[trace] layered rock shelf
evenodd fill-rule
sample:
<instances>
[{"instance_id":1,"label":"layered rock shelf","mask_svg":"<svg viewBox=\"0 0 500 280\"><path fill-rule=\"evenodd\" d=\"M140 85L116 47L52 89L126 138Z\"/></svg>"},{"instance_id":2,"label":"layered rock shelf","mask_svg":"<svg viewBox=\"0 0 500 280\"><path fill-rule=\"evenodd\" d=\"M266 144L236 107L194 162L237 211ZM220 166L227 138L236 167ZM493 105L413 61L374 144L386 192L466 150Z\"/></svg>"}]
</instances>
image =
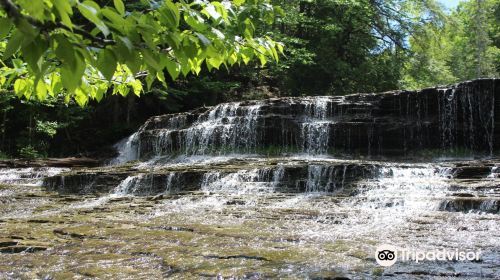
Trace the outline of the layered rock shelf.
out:
<instances>
[{"instance_id":1,"label":"layered rock shelf","mask_svg":"<svg viewBox=\"0 0 500 280\"><path fill-rule=\"evenodd\" d=\"M192 192L259 193L321 193L344 197L355 197L376 189L385 188L384 184L395 184L395 189L422 180L441 182L437 187L429 186L441 194L437 208L443 211L482 211L498 214L497 161L493 159L500 144L496 139L500 136L500 80L489 79L467 82L444 88L329 97L309 97L283 98L222 104L211 108L201 108L190 112L152 117L138 131L118 145L119 156L107 167L75 169L44 180L45 189L65 194L111 194L145 196L183 194ZM487 157L487 161L464 161L463 157ZM455 161L443 161L443 156L453 156Z\"/></svg>"},{"instance_id":2,"label":"layered rock shelf","mask_svg":"<svg viewBox=\"0 0 500 280\"><path fill-rule=\"evenodd\" d=\"M285 153L327 154L349 156L406 156L414 154L448 152L490 155L500 148L500 141L495 141L500 135L500 84L500 80L491 79L468 82L445 88L432 88L419 91L406 91L327 97L312 97L284 98L221 104L212 108L201 108L192 112L154 117L147 121L129 141L130 150L127 159L149 159L154 157L183 154L194 155L211 155L235 153L254 153L258 154Z\"/></svg>"}]
</instances>

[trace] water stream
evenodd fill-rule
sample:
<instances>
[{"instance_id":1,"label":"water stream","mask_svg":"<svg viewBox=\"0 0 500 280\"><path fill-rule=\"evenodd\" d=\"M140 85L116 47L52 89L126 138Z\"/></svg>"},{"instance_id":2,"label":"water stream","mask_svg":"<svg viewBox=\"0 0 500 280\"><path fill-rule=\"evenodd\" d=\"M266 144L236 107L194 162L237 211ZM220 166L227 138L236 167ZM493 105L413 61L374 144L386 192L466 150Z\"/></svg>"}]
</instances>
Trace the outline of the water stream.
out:
<instances>
[{"instance_id":1,"label":"water stream","mask_svg":"<svg viewBox=\"0 0 500 280\"><path fill-rule=\"evenodd\" d=\"M32 169L6 170L0 172L0 182L12 186L0 188L0 242L16 242L0 248L4 253L24 249L23 254L0 254L0 277L13 278L53 277L96 278L257 279L281 278L322 279L428 279L435 277L459 279L500 278L500 186L496 117L497 80L482 80L446 88L431 89L424 91L325 97L286 98L223 104L181 114L160 116L150 119L134 134L117 144L118 156L105 167L69 170L45 170L41 176ZM400 261L390 267L382 267L375 261L375 250L381 244L424 250L481 250L481 261ZM41 177L48 177L40 188Z\"/></svg>"}]
</instances>

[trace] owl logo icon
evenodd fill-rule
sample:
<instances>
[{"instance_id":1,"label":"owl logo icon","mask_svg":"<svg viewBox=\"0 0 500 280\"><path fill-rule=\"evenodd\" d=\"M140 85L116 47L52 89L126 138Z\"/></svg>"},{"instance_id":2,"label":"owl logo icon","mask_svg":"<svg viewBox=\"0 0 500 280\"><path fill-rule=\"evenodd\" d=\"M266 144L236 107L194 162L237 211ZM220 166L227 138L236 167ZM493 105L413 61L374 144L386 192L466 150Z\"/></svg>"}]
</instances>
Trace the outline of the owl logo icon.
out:
<instances>
[{"instance_id":1,"label":"owl logo icon","mask_svg":"<svg viewBox=\"0 0 500 280\"><path fill-rule=\"evenodd\" d=\"M391 266L395 264L397 260L397 249L395 246L389 245L382 245L377 248L375 255L375 258L378 264L382 266L387 267Z\"/></svg>"}]
</instances>

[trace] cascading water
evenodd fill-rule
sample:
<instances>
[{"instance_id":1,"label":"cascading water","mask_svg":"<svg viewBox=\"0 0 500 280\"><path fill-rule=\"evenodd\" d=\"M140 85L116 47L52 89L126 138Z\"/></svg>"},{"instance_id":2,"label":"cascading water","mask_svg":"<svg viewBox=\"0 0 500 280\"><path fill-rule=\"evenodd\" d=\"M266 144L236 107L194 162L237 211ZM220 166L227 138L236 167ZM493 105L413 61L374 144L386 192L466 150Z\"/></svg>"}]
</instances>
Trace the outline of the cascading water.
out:
<instances>
[{"instance_id":1,"label":"cascading water","mask_svg":"<svg viewBox=\"0 0 500 280\"><path fill-rule=\"evenodd\" d=\"M330 136L330 127L333 123L327 119L330 115L331 99L323 97L319 97L306 104L304 121L301 125L301 137L302 139L304 152L308 154L326 154L328 151Z\"/></svg>"},{"instance_id":2,"label":"cascading water","mask_svg":"<svg viewBox=\"0 0 500 280\"><path fill-rule=\"evenodd\" d=\"M441 136L441 141L443 149L455 149L459 147L475 151L482 147L492 156L494 148L495 122L495 83L488 85L472 85L448 89L440 89L438 98ZM481 94L477 94L479 90L474 87L480 87Z\"/></svg>"},{"instance_id":3,"label":"cascading water","mask_svg":"<svg viewBox=\"0 0 500 280\"><path fill-rule=\"evenodd\" d=\"M254 193L273 192L274 181L269 180L274 179L278 176L273 173L271 169L254 169L252 170L242 170L234 173L224 174L217 172L209 172L204 175L201 186L201 190L207 192L222 192L239 194L250 193Z\"/></svg>"},{"instance_id":4,"label":"cascading water","mask_svg":"<svg viewBox=\"0 0 500 280\"><path fill-rule=\"evenodd\" d=\"M258 137L256 133L256 128L260 105L253 105L241 108L239 103L231 103L217 106L209 111L207 115L202 115L193 126L187 129L185 133L185 154L196 154L225 153L240 150L248 152L254 151L258 144Z\"/></svg>"},{"instance_id":5,"label":"cascading water","mask_svg":"<svg viewBox=\"0 0 500 280\"><path fill-rule=\"evenodd\" d=\"M438 276L498 278L500 223L499 161L494 157L499 149L498 111L499 80L481 80L449 87L410 92L352 95L341 97L296 97L222 104L185 113L153 117L121 145L115 164L139 159L138 163L68 173L46 180L47 189L86 195L107 194L107 199L95 199L83 205L99 210L92 215L120 225L120 242L128 244L119 252L134 261L144 258L162 268L162 273L180 274L180 278L226 277L231 278L293 278L318 279L339 277L380 279L391 276L412 279ZM484 258L478 262L426 262L419 266L412 263L401 263L383 270L376 264L373 252L380 243L417 248L482 249ZM95 237L106 239L112 236L97 224L98 231L81 238L79 243ZM450 150L457 152L465 150L482 159L445 157ZM79 210L76 215L82 215L87 209L68 207ZM109 252L116 252L116 246L110 246ZM92 181L83 188L81 182ZM107 214L118 209L125 212Z\"/></svg>"},{"instance_id":6,"label":"cascading water","mask_svg":"<svg viewBox=\"0 0 500 280\"><path fill-rule=\"evenodd\" d=\"M309 165L308 170L308 175L306 185L306 192L333 192L339 188L341 189L344 187L346 172L349 165L337 166Z\"/></svg>"},{"instance_id":7,"label":"cascading water","mask_svg":"<svg viewBox=\"0 0 500 280\"><path fill-rule=\"evenodd\" d=\"M138 149L138 134L137 132L115 144L114 146L118 152L118 156L112 160L110 164L114 165L121 164L138 159L139 158Z\"/></svg>"},{"instance_id":8,"label":"cascading water","mask_svg":"<svg viewBox=\"0 0 500 280\"><path fill-rule=\"evenodd\" d=\"M379 177L365 186L365 190L357 198L361 200L360 207L366 207L374 209L385 208L391 208L398 209L412 215L416 211L438 209L440 202L445 196L448 191L448 180L451 176L451 169L434 166L422 167L413 167L383 167L380 171Z\"/></svg>"},{"instance_id":9,"label":"cascading water","mask_svg":"<svg viewBox=\"0 0 500 280\"><path fill-rule=\"evenodd\" d=\"M42 185L44 178L57 175L57 174L70 170L67 168L59 168L44 167L40 168L12 168L0 169L0 184L11 185L27 185L38 186Z\"/></svg>"}]
</instances>

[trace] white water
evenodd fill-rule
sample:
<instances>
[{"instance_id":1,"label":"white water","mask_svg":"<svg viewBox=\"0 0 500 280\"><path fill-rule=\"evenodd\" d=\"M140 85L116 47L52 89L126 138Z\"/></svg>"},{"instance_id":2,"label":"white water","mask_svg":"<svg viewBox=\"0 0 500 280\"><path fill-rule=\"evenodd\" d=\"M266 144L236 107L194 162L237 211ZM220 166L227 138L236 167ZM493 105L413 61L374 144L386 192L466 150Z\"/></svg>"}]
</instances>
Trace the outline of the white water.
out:
<instances>
[{"instance_id":1,"label":"white water","mask_svg":"<svg viewBox=\"0 0 500 280\"><path fill-rule=\"evenodd\" d=\"M11 185L24 185L41 186L43 182L43 178L57 175L57 174L70 170L66 168L40 167L42 168L10 168L0 169L0 184Z\"/></svg>"},{"instance_id":2,"label":"white water","mask_svg":"<svg viewBox=\"0 0 500 280\"><path fill-rule=\"evenodd\" d=\"M211 172L204 174L201 189L202 191L209 192L228 193L237 195L244 194L248 194L269 193L274 191L274 183L269 181L269 178L275 178L279 176L279 170L277 174L273 173L272 169L254 169L252 170L243 170L233 173L224 174L218 171Z\"/></svg>"},{"instance_id":3,"label":"white water","mask_svg":"<svg viewBox=\"0 0 500 280\"><path fill-rule=\"evenodd\" d=\"M114 145L115 148L118 152L118 156L109 163L112 165L122 164L130 161L137 160L139 156L138 151L138 139L139 133L137 132L126 138L121 140L121 141Z\"/></svg>"},{"instance_id":4,"label":"white water","mask_svg":"<svg viewBox=\"0 0 500 280\"><path fill-rule=\"evenodd\" d=\"M302 145L305 153L310 154L326 154L328 150L330 138L330 126L333 122L326 119L330 116L329 107L331 104L331 99L324 97L318 97L306 105L306 116L304 117L304 121L301 125L301 138L303 142Z\"/></svg>"},{"instance_id":5,"label":"white water","mask_svg":"<svg viewBox=\"0 0 500 280\"><path fill-rule=\"evenodd\" d=\"M194 125L186 130L185 145L185 153L195 155L209 154L216 151L212 149L223 149L219 151L223 153L234 151L238 148L248 152L253 150L258 146L258 141L255 128L261 105L260 104L249 106L241 107L239 103L228 103L219 105L210 110L207 115L201 115Z\"/></svg>"}]
</instances>

